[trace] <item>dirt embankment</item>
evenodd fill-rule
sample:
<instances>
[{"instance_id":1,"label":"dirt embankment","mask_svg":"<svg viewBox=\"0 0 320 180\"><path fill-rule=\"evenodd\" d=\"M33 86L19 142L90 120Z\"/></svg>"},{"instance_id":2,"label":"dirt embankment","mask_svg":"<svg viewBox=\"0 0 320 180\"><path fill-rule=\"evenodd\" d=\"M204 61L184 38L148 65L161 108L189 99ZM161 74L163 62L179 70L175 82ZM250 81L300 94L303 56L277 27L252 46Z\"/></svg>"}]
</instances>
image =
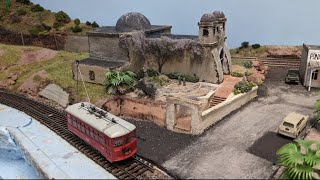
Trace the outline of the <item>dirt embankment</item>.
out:
<instances>
[{"instance_id":1,"label":"dirt embankment","mask_svg":"<svg viewBox=\"0 0 320 180\"><path fill-rule=\"evenodd\" d=\"M14 71L11 69L17 69L24 68L24 66L33 64L34 63L48 61L54 58L58 53L58 51L56 51L48 49L40 48L42 49L32 50L28 50L26 49L22 50L21 57L18 62L15 63L8 66L2 67L0 65L0 67L4 72L8 74L4 80L0 81L0 86L1 88L12 89L18 79L23 75L22 71L24 70L22 69L19 71ZM32 96L36 96L37 94L41 89L47 80L48 78L48 73L43 70L33 74L25 80L22 84L18 89L18 91L25 93ZM5 55L5 51L1 50L0 52L0 56Z\"/></svg>"},{"instance_id":2,"label":"dirt embankment","mask_svg":"<svg viewBox=\"0 0 320 180\"><path fill-rule=\"evenodd\" d=\"M231 49L230 51L232 56L235 57L262 57L285 58L301 58L302 50L302 46L283 46L269 45L267 46L261 46L260 48L254 49L251 47L245 48L241 48Z\"/></svg>"}]
</instances>

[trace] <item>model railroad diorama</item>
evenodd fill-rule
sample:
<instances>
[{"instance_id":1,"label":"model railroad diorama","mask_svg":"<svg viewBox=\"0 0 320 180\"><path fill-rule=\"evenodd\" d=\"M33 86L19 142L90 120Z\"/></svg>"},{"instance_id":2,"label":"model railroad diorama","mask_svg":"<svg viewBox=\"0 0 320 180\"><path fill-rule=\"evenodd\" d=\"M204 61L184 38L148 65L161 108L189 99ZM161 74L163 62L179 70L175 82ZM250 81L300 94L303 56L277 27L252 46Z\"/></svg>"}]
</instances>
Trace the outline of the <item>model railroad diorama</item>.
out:
<instances>
[{"instance_id":1,"label":"model railroad diorama","mask_svg":"<svg viewBox=\"0 0 320 180\"><path fill-rule=\"evenodd\" d=\"M222 11L204 13L197 23L198 35L171 34L172 25L153 25L142 13L130 12L119 17L115 26L99 26L95 21L83 23L77 17L73 22L64 11L54 13L28 0L6 0L6 11L0 13L0 43L12 45L0 45L0 103L17 109L24 112L50 129L85 155L119 179L168 179L178 177L186 178L251 177L252 165L260 164L260 157L272 162L276 160L276 150L280 152L280 161L288 162L286 147L279 149L286 139L269 131L278 121L282 112L274 112L271 108L276 105L286 105L287 109L295 109L307 112L305 104L298 109L299 99L311 98L304 90L283 82L300 82L310 90L318 85L319 53L320 46L305 45L294 47L262 46L244 41L240 47L230 51L226 44L227 18ZM283 120L277 131L281 134L298 138L305 136L316 122L311 124L311 118L294 113ZM274 172L273 177L281 177L280 165L275 172L274 167L268 164L255 167L257 172L253 178L270 176L269 170ZM241 165L228 172L230 165L226 158L241 161ZM248 104L252 100L259 96L264 96L254 103ZM266 103L271 110L261 109L259 103L264 107ZM210 164L210 169L201 166ZM245 111L250 108L255 109L250 112ZM263 121L267 117L274 120ZM270 144L265 142L270 136ZM225 143L228 139L234 141ZM283 91L287 95L282 97ZM239 137L238 142L233 140ZM246 109L238 111L241 107Z\"/></svg>"}]
</instances>

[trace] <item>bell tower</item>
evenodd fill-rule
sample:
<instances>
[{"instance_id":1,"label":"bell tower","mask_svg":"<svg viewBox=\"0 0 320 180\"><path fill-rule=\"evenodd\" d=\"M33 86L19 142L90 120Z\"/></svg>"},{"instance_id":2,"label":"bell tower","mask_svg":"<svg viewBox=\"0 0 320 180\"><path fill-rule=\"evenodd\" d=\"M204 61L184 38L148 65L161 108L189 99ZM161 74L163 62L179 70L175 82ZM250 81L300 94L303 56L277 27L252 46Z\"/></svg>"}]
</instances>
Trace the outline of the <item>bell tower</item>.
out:
<instances>
[{"instance_id":1,"label":"bell tower","mask_svg":"<svg viewBox=\"0 0 320 180\"><path fill-rule=\"evenodd\" d=\"M199 39L202 44L211 45L224 42L226 38L225 35L225 27L226 19L224 13L220 11L216 11L212 13L207 13L202 16L199 23L198 22L199 30Z\"/></svg>"}]
</instances>

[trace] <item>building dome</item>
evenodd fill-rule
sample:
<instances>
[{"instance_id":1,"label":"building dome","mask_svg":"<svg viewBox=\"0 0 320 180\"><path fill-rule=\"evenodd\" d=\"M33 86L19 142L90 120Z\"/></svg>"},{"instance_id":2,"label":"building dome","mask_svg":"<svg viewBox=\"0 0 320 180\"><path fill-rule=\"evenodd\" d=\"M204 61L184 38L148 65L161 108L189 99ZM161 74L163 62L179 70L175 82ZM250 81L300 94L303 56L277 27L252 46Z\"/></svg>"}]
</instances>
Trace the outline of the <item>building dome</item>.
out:
<instances>
[{"instance_id":1,"label":"building dome","mask_svg":"<svg viewBox=\"0 0 320 180\"><path fill-rule=\"evenodd\" d=\"M212 13L216 16L216 17L220 19L225 18L225 16L223 12L221 11L216 11Z\"/></svg>"},{"instance_id":2,"label":"building dome","mask_svg":"<svg viewBox=\"0 0 320 180\"><path fill-rule=\"evenodd\" d=\"M213 22L217 20L217 18L214 14L210 13L205 13L207 14L204 14L201 18L200 22Z\"/></svg>"},{"instance_id":3,"label":"building dome","mask_svg":"<svg viewBox=\"0 0 320 180\"><path fill-rule=\"evenodd\" d=\"M137 30L143 30L151 27L150 21L146 18L143 14L135 12L131 12L121 16L118 20L115 27L117 31L123 32L127 32Z\"/></svg>"}]
</instances>

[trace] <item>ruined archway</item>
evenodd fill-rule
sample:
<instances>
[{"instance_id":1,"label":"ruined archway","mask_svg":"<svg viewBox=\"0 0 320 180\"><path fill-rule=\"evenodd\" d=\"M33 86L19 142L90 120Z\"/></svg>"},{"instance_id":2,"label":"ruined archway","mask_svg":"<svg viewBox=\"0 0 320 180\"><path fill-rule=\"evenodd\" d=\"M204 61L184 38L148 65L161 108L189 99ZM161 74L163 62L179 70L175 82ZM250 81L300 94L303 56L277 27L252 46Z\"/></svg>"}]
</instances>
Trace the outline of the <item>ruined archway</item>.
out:
<instances>
[{"instance_id":1,"label":"ruined archway","mask_svg":"<svg viewBox=\"0 0 320 180\"><path fill-rule=\"evenodd\" d=\"M225 72L225 68L226 64L225 60L226 58L225 57L225 53L223 47L220 52L219 56L221 63L222 71Z\"/></svg>"}]
</instances>

